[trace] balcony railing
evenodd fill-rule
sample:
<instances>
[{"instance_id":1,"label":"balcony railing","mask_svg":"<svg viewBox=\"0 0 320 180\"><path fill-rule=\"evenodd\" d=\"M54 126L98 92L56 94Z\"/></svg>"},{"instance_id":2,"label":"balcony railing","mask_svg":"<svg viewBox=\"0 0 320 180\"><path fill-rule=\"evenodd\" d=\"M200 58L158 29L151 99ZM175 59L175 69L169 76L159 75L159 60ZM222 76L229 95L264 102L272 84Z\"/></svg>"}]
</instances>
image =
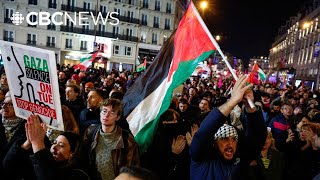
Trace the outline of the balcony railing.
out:
<instances>
[{"instance_id":1,"label":"balcony railing","mask_svg":"<svg viewBox=\"0 0 320 180\"><path fill-rule=\"evenodd\" d=\"M73 32L74 31L74 27L70 26L60 26L60 31L69 32Z\"/></svg>"},{"instance_id":2,"label":"balcony railing","mask_svg":"<svg viewBox=\"0 0 320 180\"><path fill-rule=\"evenodd\" d=\"M142 21L141 24L147 26L147 21Z\"/></svg>"},{"instance_id":3,"label":"balcony railing","mask_svg":"<svg viewBox=\"0 0 320 180\"><path fill-rule=\"evenodd\" d=\"M46 45L48 47L55 47L55 43L53 43L47 42Z\"/></svg>"},{"instance_id":4,"label":"balcony railing","mask_svg":"<svg viewBox=\"0 0 320 180\"><path fill-rule=\"evenodd\" d=\"M61 10L75 12L80 12L84 9L82 8L73 6L64 4L61 4Z\"/></svg>"},{"instance_id":5,"label":"balcony railing","mask_svg":"<svg viewBox=\"0 0 320 180\"><path fill-rule=\"evenodd\" d=\"M57 8L57 4L56 3L52 3L50 2L48 6L48 8L56 9Z\"/></svg>"},{"instance_id":6,"label":"balcony railing","mask_svg":"<svg viewBox=\"0 0 320 180\"><path fill-rule=\"evenodd\" d=\"M143 8L148 8L148 3L143 3Z\"/></svg>"},{"instance_id":7,"label":"balcony railing","mask_svg":"<svg viewBox=\"0 0 320 180\"><path fill-rule=\"evenodd\" d=\"M170 30L170 26L169 25L165 25L165 29L168 30Z\"/></svg>"},{"instance_id":8,"label":"balcony railing","mask_svg":"<svg viewBox=\"0 0 320 180\"><path fill-rule=\"evenodd\" d=\"M152 39L152 44L157 44L157 41L153 40Z\"/></svg>"},{"instance_id":9,"label":"balcony railing","mask_svg":"<svg viewBox=\"0 0 320 180\"><path fill-rule=\"evenodd\" d=\"M36 41L31 40L27 40L27 45L36 45Z\"/></svg>"},{"instance_id":10,"label":"balcony railing","mask_svg":"<svg viewBox=\"0 0 320 180\"><path fill-rule=\"evenodd\" d=\"M166 12L166 13L170 13L171 15L171 9L168 9L167 7Z\"/></svg>"},{"instance_id":11,"label":"balcony railing","mask_svg":"<svg viewBox=\"0 0 320 180\"><path fill-rule=\"evenodd\" d=\"M159 24L158 23L154 23L153 27L155 28L159 28Z\"/></svg>"},{"instance_id":12,"label":"balcony railing","mask_svg":"<svg viewBox=\"0 0 320 180\"><path fill-rule=\"evenodd\" d=\"M115 39L117 38L121 40L126 40L136 42L138 42L138 37L126 35L122 35L114 33L108 32L97 31L96 34L98 36L111 38L115 38Z\"/></svg>"},{"instance_id":13,"label":"balcony railing","mask_svg":"<svg viewBox=\"0 0 320 180\"><path fill-rule=\"evenodd\" d=\"M66 45L65 48L68 49L72 49L72 45Z\"/></svg>"},{"instance_id":14,"label":"balcony railing","mask_svg":"<svg viewBox=\"0 0 320 180\"><path fill-rule=\"evenodd\" d=\"M6 37L4 37L4 41L6 41L13 42L14 38Z\"/></svg>"},{"instance_id":15,"label":"balcony railing","mask_svg":"<svg viewBox=\"0 0 320 180\"><path fill-rule=\"evenodd\" d=\"M121 22L122 21L132 23L139 24L139 19L125 16L117 16Z\"/></svg>"},{"instance_id":16,"label":"balcony railing","mask_svg":"<svg viewBox=\"0 0 320 180\"><path fill-rule=\"evenodd\" d=\"M4 23L12 23L11 19L7 17L4 17Z\"/></svg>"},{"instance_id":17,"label":"balcony railing","mask_svg":"<svg viewBox=\"0 0 320 180\"><path fill-rule=\"evenodd\" d=\"M83 34L94 35L94 30L81 28L74 27L68 26L60 26L60 31L69 32L77 33L79 34Z\"/></svg>"},{"instance_id":18,"label":"balcony railing","mask_svg":"<svg viewBox=\"0 0 320 180\"><path fill-rule=\"evenodd\" d=\"M160 11L160 6L155 6L155 11Z\"/></svg>"},{"instance_id":19,"label":"balcony railing","mask_svg":"<svg viewBox=\"0 0 320 180\"><path fill-rule=\"evenodd\" d=\"M30 5L38 5L37 0L29 0L28 3Z\"/></svg>"},{"instance_id":20,"label":"balcony railing","mask_svg":"<svg viewBox=\"0 0 320 180\"><path fill-rule=\"evenodd\" d=\"M72 6L71 5L61 4L61 10L75 12L92 12L93 15L97 15L97 11L85 8ZM91 14L86 14L89 15Z\"/></svg>"},{"instance_id":21,"label":"balcony railing","mask_svg":"<svg viewBox=\"0 0 320 180\"><path fill-rule=\"evenodd\" d=\"M56 26L52 24L51 24L47 26L47 30L56 30Z\"/></svg>"}]
</instances>

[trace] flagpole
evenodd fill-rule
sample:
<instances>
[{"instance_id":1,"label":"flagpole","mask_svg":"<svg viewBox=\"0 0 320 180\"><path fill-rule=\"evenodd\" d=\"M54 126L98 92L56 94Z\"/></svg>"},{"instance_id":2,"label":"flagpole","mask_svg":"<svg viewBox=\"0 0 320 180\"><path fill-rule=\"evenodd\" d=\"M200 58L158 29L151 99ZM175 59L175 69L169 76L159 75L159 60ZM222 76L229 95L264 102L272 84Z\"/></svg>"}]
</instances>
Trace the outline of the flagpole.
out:
<instances>
[{"instance_id":1,"label":"flagpole","mask_svg":"<svg viewBox=\"0 0 320 180\"><path fill-rule=\"evenodd\" d=\"M229 70L233 76L233 78L237 81L238 79L237 75L235 73L232 68L230 64L227 60L220 48L218 44L214 39L204 22L199 14L199 13L192 2L191 1L192 5L192 9L193 8L196 15L197 16L200 23L204 29L207 33L211 41L214 45L215 46L217 51L219 52L222 57L223 60L226 64ZM251 108L254 108L255 106L254 104L249 97L246 97L247 100Z\"/></svg>"}]
</instances>

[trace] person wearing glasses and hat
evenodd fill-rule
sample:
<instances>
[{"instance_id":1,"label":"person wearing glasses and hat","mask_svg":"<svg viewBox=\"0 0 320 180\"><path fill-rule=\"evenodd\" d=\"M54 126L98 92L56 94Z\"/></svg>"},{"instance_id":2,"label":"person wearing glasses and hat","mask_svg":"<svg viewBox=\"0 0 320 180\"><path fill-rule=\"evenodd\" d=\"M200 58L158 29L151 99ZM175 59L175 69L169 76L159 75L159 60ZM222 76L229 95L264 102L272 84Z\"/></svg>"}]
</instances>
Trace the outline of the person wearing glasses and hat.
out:
<instances>
[{"instance_id":1,"label":"person wearing glasses and hat","mask_svg":"<svg viewBox=\"0 0 320 180\"><path fill-rule=\"evenodd\" d=\"M1 111L0 120L1 118L0 125L0 158L1 162L9 149L15 141L19 138L24 136L25 134L25 123L23 119L16 116L11 97L7 96L1 104ZM0 173L2 168L0 164Z\"/></svg>"},{"instance_id":2,"label":"person wearing glasses and hat","mask_svg":"<svg viewBox=\"0 0 320 180\"><path fill-rule=\"evenodd\" d=\"M241 75L234 86L231 97L229 100L218 108L213 109L204 120L198 130L193 137L190 149L191 160L190 171L190 179L195 180L200 179L205 180L220 179L218 180L241 179L245 176L246 169L248 169L251 161L257 158L265 142L267 134L267 128L265 124L261 110L257 107L251 108L247 101L247 97L254 101L252 89L250 89L252 85L245 85L247 82L247 77ZM247 118L246 127L244 134L239 134L235 127L225 124L226 118L234 107L242 101L245 106L245 114Z\"/></svg>"}]
</instances>

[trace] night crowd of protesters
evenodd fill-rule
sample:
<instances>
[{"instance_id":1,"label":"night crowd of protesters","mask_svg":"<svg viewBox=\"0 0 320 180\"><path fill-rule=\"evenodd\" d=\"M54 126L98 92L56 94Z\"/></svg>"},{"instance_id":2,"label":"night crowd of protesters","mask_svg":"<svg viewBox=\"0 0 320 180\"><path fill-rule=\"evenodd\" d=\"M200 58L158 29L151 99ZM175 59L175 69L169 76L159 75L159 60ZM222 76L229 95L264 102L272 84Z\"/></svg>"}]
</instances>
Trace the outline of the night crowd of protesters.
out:
<instances>
[{"instance_id":1,"label":"night crowd of protesters","mask_svg":"<svg viewBox=\"0 0 320 180\"><path fill-rule=\"evenodd\" d=\"M232 78L223 77L222 82L217 78L190 77L182 86L182 92L173 94L170 108L162 114L151 145L145 152L140 152L138 145L135 141L128 124L122 114L122 99L127 90L135 83L141 73L132 72L89 68L85 71L63 65L58 67L57 71L64 126L64 132L47 127L43 124L37 115L31 115L25 120L16 116L11 97L5 72L1 72L0 87L1 115L0 128L0 179L44 179L106 179L161 179L224 180L237 179L250 180L301 179L305 180L320 179L320 105L320 93L302 85L298 87L285 85L281 88L274 83L264 82L254 85L247 82L246 76L240 76L236 83ZM248 98L255 103L254 107L249 105Z\"/></svg>"}]
</instances>

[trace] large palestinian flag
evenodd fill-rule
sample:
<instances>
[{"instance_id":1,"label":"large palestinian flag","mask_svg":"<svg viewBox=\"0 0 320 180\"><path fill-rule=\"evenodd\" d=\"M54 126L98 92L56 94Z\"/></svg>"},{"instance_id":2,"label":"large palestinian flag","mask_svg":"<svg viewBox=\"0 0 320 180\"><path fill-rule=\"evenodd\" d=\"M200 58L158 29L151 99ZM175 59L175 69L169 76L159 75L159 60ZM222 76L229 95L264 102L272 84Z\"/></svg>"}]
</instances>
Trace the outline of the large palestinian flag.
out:
<instances>
[{"instance_id":1,"label":"large palestinian flag","mask_svg":"<svg viewBox=\"0 0 320 180\"><path fill-rule=\"evenodd\" d=\"M215 50L218 46L199 15L193 3L190 3L186 12L174 34L172 35L161 49L154 61L150 66L136 81L130 89L126 93L123 100L124 110L124 115L127 119L128 123L137 143L139 144L141 152L144 152L151 143L157 127L159 118L162 113L168 109L171 101L173 90L184 82L190 76L197 66L199 62L201 62L208 58Z\"/></svg>"}]
</instances>

